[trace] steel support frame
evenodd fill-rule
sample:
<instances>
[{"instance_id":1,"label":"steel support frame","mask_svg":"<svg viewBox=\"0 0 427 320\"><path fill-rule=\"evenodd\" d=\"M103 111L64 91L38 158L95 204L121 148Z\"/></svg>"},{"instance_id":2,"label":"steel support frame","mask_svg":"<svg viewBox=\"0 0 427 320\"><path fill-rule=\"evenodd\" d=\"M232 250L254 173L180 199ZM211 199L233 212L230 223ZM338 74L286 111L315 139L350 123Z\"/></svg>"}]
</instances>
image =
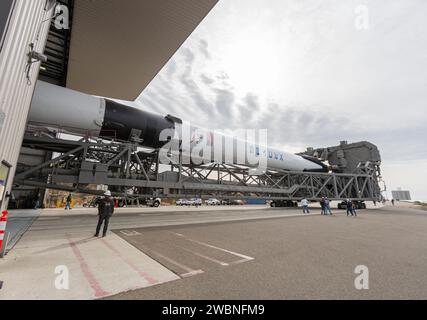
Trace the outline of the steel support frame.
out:
<instances>
[{"instance_id":1,"label":"steel support frame","mask_svg":"<svg viewBox=\"0 0 427 320\"><path fill-rule=\"evenodd\" d=\"M173 197L177 198L190 196L206 198L210 197L225 198L258 198L276 200L297 200L305 197L310 200L318 200L325 195L332 200L352 199L357 200L379 200L381 195L377 173L379 170L362 166L360 172L355 174L298 172L284 171L270 171L257 175L251 175L247 167L217 163L197 165L185 165L181 163L170 164L169 177L160 170L158 151L141 152L136 144L126 142L76 141L71 142L66 140L54 139L47 137L26 137L23 144L28 147L57 150L64 150L58 156L40 165L18 173L15 177L15 184L28 185L46 188L97 194L90 186L102 184L108 185L110 189L118 194L123 194L131 189L134 195L144 196Z\"/></svg>"}]
</instances>

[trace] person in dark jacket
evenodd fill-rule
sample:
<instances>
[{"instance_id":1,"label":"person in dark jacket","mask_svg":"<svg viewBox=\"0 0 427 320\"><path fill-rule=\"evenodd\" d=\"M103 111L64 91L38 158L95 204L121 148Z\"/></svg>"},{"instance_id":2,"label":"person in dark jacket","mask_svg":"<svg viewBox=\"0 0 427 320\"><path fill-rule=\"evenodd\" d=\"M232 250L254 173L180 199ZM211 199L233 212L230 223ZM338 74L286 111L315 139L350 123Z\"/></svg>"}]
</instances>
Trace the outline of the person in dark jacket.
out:
<instances>
[{"instance_id":1,"label":"person in dark jacket","mask_svg":"<svg viewBox=\"0 0 427 320\"><path fill-rule=\"evenodd\" d=\"M324 201L324 214L327 215L327 214L332 215L331 209L330 206L330 201L327 196L326 198L325 196Z\"/></svg>"},{"instance_id":2,"label":"person in dark jacket","mask_svg":"<svg viewBox=\"0 0 427 320\"><path fill-rule=\"evenodd\" d=\"M71 206L72 196L71 192L70 192L67 197L66 201L65 210L69 209L70 210L71 210Z\"/></svg>"},{"instance_id":3,"label":"person in dark jacket","mask_svg":"<svg viewBox=\"0 0 427 320\"><path fill-rule=\"evenodd\" d=\"M325 199L323 196L320 201L321 209L321 215L324 215L325 213Z\"/></svg>"},{"instance_id":4,"label":"person in dark jacket","mask_svg":"<svg viewBox=\"0 0 427 320\"><path fill-rule=\"evenodd\" d=\"M356 203L354 202L352 202L352 211L354 216L357 216L356 209Z\"/></svg>"},{"instance_id":5,"label":"person in dark jacket","mask_svg":"<svg viewBox=\"0 0 427 320\"><path fill-rule=\"evenodd\" d=\"M99 236L99 232L102 225L102 223L104 223L103 232L103 237L105 237L108 229L109 220L111 216L112 216L114 212L115 202L113 198L111 197L111 193L108 189L104 194L105 197L100 200L98 206L98 213L99 217L98 224L96 228L95 238Z\"/></svg>"},{"instance_id":6,"label":"person in dark jacket","mask_svg":"<svg viewBox=\"0 0 427 320\"><path fill-rule=\"evenodd\" d=\"M353 201L352 201L349 199L347 199L346 202L347 216L351 215L352 217L353 215Z\"/></svg>"}]
</instances>

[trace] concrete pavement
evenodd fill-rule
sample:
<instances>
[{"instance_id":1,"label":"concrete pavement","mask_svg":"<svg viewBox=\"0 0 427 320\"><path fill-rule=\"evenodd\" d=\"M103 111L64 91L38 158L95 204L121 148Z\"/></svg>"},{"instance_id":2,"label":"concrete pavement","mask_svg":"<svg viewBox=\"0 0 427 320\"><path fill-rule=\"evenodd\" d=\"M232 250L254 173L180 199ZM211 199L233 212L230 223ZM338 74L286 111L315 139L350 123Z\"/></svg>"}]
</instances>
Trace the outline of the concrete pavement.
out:
<instances>
[{"instance_id":1,"label":"concrete pavement","mask_svg":"<svg viewBox=\"0 0 427 320\"><path fill-rule=\"evenodd\" d=\"M18 242L24 234L32 224L39 216L42 210L12 210L8 215L7 229L6 230L8 238L6 252L12 249Z\"/></svg>"},{"instance_id":2,"label":"concrete pavement","mask_svg":"<svg viewBox=\"0 0 427 320\"><path fill-rule=\"evenodd\" d=\"M239 207L189 208L164 207L160 210L135 208L117 210L111 221L111 231L106 239L97 239L92 237L97 218L96 209L60 210L44 210L5 259L0 259L0 279L3 283L0 299L274 299L427 299L427 275L424 270L427 263L427 211L396 207L376 207L377 210L360 210L357 217L346 217L345 212L336 210L334 216L320 216L316 207L311 215L302 215L301 210L246 206ZM369 268L369 290L357 290L354 285L355 269L359 264ZM69 274L69 290L56 287L64 282L64 265Z\"/></svg>"},{"instance_id":3,"label":"concrete pavement","mask_svg":"<svg viewBox=\"0 0 427 320\"><path fill-rule=\"evenodd\" d=\"M360 210L358 217L347 217L342 213L331 216L314 215L304 219L291 217L284 219L272 219L221 223L205 225L179 226L133 230L142 234L129 237L122 235L131 243L156 259L162 260L150 251L155 250L179 263L185 262L187 267L204 271L198 275L162 285L120 294L110 298L119 299L427 299L427 211L387 207L376 210ZM202 247L189 247L188 239L249 256L254 259L239 264L223 266L195 255L189 256L185 249L189 248L208 257L227 262L217 256L215 250L202 251ZM358 290L355 285L357 266L366 266L368 270L369 290ZM161 244L156 244L149 239L162 239ZM176 266L165 264L172 270L179 271Z\"/></svg>"},{"instance_id":4,"label":"concrete pavement","mask_svg":"<svg viewBox=\"0 0 427 320\"><path fill-rule=\"evenodd\" d=\"M96 239L93 235L97 220L97 209L54 210L43 210L37 220L33 222L30 228L4 259L0 259L0 281L3 281L3 287L0 291L0 299L91 299L103 297L129 290L151 286L178 279L185 276L185 271L177 274L112 232L104 239ZM302 215L294 210L282 210L248 206L240 207L166 208L119 208L111 219L110 228L121 229L125 233L128 228L207 223L225 221L238 221L244 219L260 219ZM55 283L62 279L64 265L69 275L69 290L56 289ZM22 216L35 215L35 211L23 212ZM9 231L17 226L12 222L8 227ZM15 212L15 217L19 217L19 212ZM193 275L189 270L187 275Z\"/></svg>"},{"instance_id":5,"label":"concrete pavement","mask_svg":"<svg viewBox=\"0 0 427 320\"><path fill-rule=\"evenodd\" d=\"M112 234L105 238L94 238L91 232L80 232L68 230L60 236L58 232L50 235L48 230L45 232L29 231L6 257L0 261L0 278L3 282L3 287L0 291L0 299L91 299L98 298L129 290L140 288L178 279L177 276L116 235ZM56 282L61 282L64 277L69 279L68 289L61 286L57 287Z\"/></svg>"}]
</instances>

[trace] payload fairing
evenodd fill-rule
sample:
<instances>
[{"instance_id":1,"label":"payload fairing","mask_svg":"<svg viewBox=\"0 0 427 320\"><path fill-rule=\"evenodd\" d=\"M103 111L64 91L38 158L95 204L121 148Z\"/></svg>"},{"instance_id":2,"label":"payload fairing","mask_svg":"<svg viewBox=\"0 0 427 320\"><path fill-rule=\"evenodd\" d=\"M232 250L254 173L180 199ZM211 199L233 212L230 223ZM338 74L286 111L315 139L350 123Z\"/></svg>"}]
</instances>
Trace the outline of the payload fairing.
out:
<instances>
[{"instance_id":1,"label":"payload fairing","mask_svg":"<svg viewBox=\"0 0 427 320\"><path fill-rule=\"evenodd\" d=\"M29 124L51 128L61 128L71 134L79 135L83 132L89 132L91 136L109 139L113 138L126 141L138 141L142 147L161 148L169 141L161 138L161 133L165 130L174 130L181 125L181 120L168 116L164 116L152 113L107 99L93 96L44 82L38 81L36 87L28 120ZM319 161L273 148L259 146L243 140L232 138L232 156L228 157L226 148L228 136L215 134L207 130L203 130L209 134L215 137L214 144L220 140L221 147L225 154L221 156L221 161L230 164L238 164L249 165L254 163L247 163L248 159L245 155L242 162L239 152L243 144L252 146L251 151L256 158L264 154L266 159L266 168L270 170L278 170L324 172L328 170L327 166ZM194 141L189 144L190 152L197 146L198 141ZM219 161L211 152L209 156L211 161ZM199 130L195 127L191 127L191 131Z\"/></svg>"}]
</instances>

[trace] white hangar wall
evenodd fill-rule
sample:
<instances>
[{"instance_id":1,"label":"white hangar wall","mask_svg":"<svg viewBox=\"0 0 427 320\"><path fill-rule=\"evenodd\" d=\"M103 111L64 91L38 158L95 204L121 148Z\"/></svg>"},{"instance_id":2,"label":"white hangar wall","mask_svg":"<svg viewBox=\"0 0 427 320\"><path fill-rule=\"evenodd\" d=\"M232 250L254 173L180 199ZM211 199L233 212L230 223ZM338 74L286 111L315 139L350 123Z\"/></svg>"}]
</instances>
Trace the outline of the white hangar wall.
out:
<instances>
[{"instance_id":1,"label":"white hangar wall","mask_svg":"<svg viewBox=\"0 0 427 320\"><path fill-rule=\"evenodd\" d=\"M26 72L30 44L34 42L34 50L43 53L50 23L48 21L52 14L52 1L46 0L2 0L1 8L2 12L2 23L0 27L1 44L0 49L0 210L6 210L8 201L5 193L10 192L24 133L32 97L39 71L40 62L32 64L28 79Z\"/></svg>"}]
</instances>

